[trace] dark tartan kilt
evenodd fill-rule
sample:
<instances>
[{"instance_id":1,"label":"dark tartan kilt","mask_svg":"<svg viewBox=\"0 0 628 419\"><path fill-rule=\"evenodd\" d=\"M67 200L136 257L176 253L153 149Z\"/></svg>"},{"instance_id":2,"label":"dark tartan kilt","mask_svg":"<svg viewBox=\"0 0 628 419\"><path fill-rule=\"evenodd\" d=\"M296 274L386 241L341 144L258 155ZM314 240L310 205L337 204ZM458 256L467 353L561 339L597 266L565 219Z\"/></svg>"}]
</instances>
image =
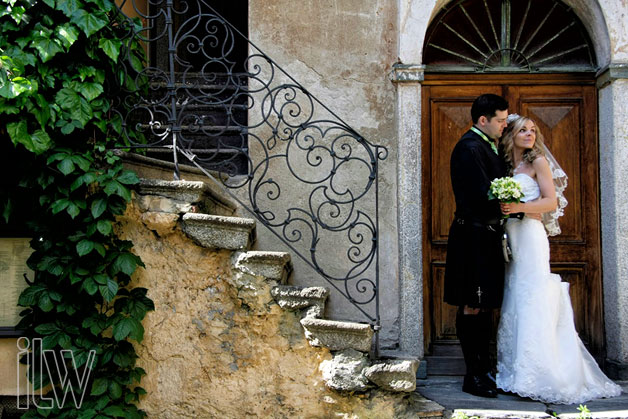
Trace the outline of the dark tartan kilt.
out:
<instances>
[{"instance_id":1,"label":"dark tartan kilt","mask_svg":"<svg viewBox=\"0 0 628 419\"><path fill-rule=\"evenodd\" d=\"M503 258L501 241L504 230L500 227L495 227L495 231L491 231L486 227L455 223L451 226L448 239L444 291L444 301L452 305L460 306L465 305L484 308L497 308L501 307L503 293L505 264ZM478 286L482 290L481 298L477 296Z\"/></svg>"}]
</instances>

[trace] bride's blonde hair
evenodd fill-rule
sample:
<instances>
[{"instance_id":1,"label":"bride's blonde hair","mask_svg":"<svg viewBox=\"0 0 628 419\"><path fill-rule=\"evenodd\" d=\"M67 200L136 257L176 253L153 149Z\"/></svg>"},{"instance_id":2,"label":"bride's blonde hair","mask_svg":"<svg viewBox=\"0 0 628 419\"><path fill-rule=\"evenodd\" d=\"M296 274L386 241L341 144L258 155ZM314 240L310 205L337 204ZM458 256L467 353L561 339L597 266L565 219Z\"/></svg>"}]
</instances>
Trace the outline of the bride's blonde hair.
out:
<instances>
[{"instance_id":1,"label":"bride's blonde hair","mask_svg":"<svg viewBox=\"0 0 628 419\"><path fill-rule=\"evenodd\" d=\"M530 121L534 123L536 130L536 138L533 148L524 150L522 160L531 163L539 156L546 156L542 146L544 139L537 126L531 118L514 114L508 115L508 125L504 130L500 139L500 147L508 167L509 172L512 176L514 169L514 159L513 155L514 139L520 129L524 126L526 122Z\"/></svg>"}]
</instances>

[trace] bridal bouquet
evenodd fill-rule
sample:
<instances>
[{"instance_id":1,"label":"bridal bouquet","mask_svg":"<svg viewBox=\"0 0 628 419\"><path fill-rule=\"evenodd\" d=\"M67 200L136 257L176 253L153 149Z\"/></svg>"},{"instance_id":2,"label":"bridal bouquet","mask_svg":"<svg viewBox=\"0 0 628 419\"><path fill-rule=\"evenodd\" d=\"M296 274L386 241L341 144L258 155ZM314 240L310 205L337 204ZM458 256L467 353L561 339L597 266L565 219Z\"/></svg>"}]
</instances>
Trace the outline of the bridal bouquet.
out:
<instances>
[{"instance_id":1,"label":"bridal bouquet","mask_svg":"<svg viewBox=\"0 0 628 419\"><path fill-rule=\"evenodd\" d=\"M522 191L522 188L520 183L511 177L504 177L500 178L496 178L491 182L488 193L489 199L497 199L501 202L508 203L518 203L524 195Z\"/></svg>"}]
</instances>

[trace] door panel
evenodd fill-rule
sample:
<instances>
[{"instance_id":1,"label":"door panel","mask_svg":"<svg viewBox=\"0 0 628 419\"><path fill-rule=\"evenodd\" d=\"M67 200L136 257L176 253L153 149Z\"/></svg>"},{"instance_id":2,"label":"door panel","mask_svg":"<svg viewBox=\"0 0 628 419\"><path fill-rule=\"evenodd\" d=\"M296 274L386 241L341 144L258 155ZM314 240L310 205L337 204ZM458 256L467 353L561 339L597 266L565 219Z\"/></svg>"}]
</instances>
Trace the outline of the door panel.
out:
<instances>
[{"instance_id":1,"label":"door panel","mask_svg":"<svg viewBox=\"0 0 628 419\"><path fill-rule=\"evenodd\" d=\"M569 203L560 222L563 234L550 238L552 271L561 275L562 279L570 283L570 291L578 333L597 359L601 359L604 347L600 262L599 183L596 92L592 80L572 79L568 76L555 77L556 82L547 81L551 76L521 77L500 75L496 76L471 77L467 80L442 76L427 77L422 90L424 132L422 142L423 191L428 199L423 198L424 290L425 340L428 353L431 341L455 338L455 308L444 303L442 297L447 234L455 208L449 173L449 160L452 149L462 134L471 126L470 109L473 99L483 93L501 94L510 101L509 111L529 116L535 120L548 146L569 177L568 186L565 195Z\"/></svg>"}]
</instances>

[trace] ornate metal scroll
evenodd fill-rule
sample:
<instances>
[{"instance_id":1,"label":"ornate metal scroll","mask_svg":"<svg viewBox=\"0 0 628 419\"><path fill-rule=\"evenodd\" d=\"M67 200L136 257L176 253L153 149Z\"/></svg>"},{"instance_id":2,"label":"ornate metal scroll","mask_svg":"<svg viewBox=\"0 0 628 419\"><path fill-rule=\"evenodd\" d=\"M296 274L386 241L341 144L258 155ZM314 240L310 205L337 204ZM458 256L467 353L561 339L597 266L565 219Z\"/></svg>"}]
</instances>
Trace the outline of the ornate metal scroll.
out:
<instances>
[{"instance_id":1,"label":"ornate metal scroll","mask_svg":"<svg viewBox=\"0 0 628 419\"><path fill-rule=\"evenodd\" d=\"M181 155L200 168L278 237L299 257L353 304L372 324L379 325L378 227L378 161L386 158L388 149L370 143L297 82L203 0L150 0L146 11L135 0L118 6L127 13L129 39L136 38L146 47L148 66L130 62L126 77L133 81L133 90L143 92L140 100L126 100L127 112L121 113L122 125L130 147L155 151L171 150L176 168ZM131 6L137 18L128 17ZM248 53L241 57L242 45Z\"/></svg>"},{"instance_id":2,"label":"ornate metal scroll","mask_svg":"<svg viewBox=\"0 0 628 419\"><path fill-rule=\"evenodd\" d=\"M426 36L424 62L430 71L465 72L528 72L551 71L596 71L596 64L591 42L583 25L573 11L558 0L458 0L445 7L430 27Z\"/></svg>"}]
</instances>

